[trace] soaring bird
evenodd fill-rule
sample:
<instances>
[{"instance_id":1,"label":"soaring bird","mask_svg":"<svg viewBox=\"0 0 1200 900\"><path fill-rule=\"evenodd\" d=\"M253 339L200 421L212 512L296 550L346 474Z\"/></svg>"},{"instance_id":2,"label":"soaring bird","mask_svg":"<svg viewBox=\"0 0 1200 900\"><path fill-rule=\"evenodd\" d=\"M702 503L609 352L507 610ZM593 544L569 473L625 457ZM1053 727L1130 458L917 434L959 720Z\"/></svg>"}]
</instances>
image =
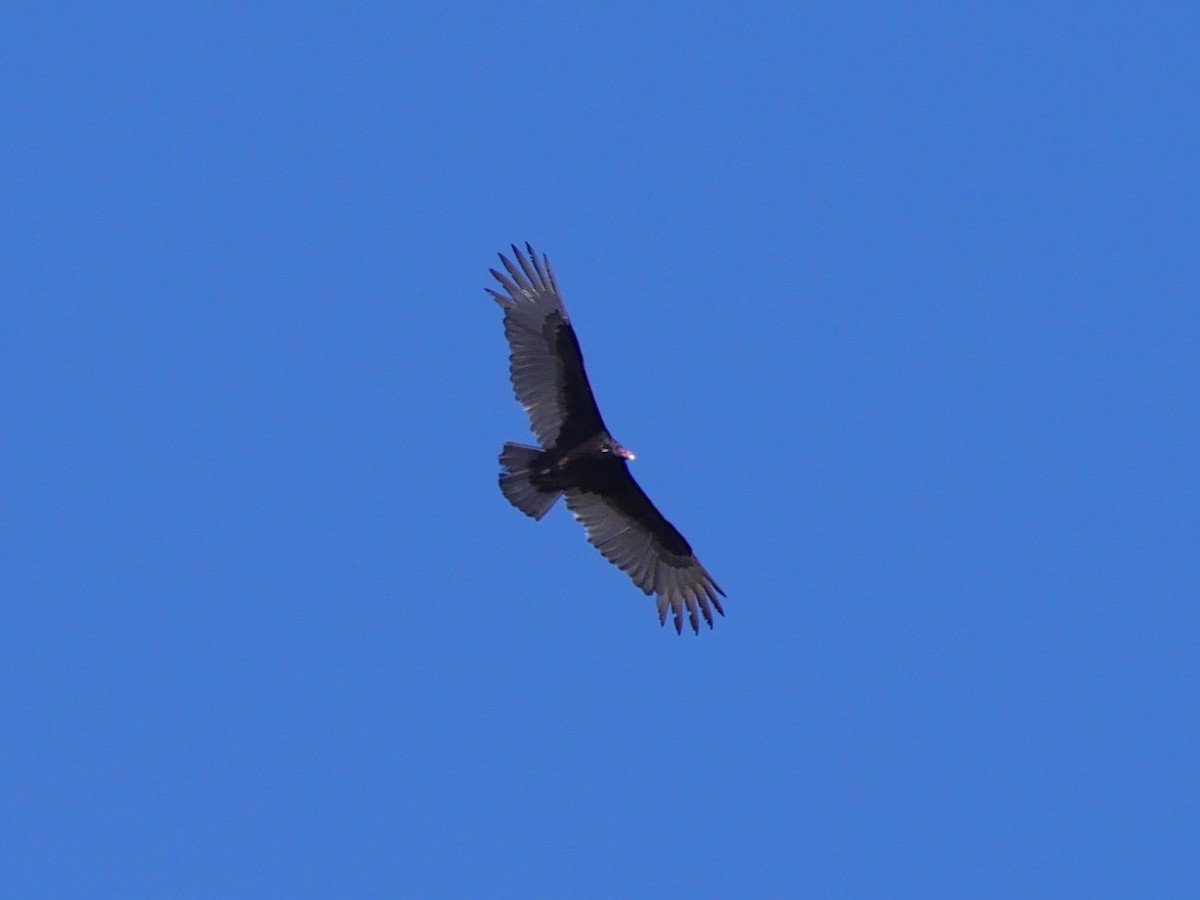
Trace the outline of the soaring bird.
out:
<instances>
[{"instance_id":1,"label":"soaring bird","mask_svg":"<svg viewBox=\"0 0 1200 900\"><path fill-rule=\"evenodd\" d=\"M500 455L500 488L509 501L524 513L539 521L562 494L574 517L584 525L588 540L611 562L623 570L646 595L656 594L660 624L672 610L676 632L682 631L685 606L692 629L698 634L700 615L712 628L712 609L724 616L719 596L726 596L697 558L688 542L654 505L631 475L627 464L635 455L617 442L607 430L590 387L577 337L568 317L550 263L526 244L527 256L513 244L515 262L500 254L503 271L489 270L504 291L486 289L503 309L505 334L510 347L510 376L517 401L525 408L539 447L506 442Z\"/></svg>"}]
</instances>

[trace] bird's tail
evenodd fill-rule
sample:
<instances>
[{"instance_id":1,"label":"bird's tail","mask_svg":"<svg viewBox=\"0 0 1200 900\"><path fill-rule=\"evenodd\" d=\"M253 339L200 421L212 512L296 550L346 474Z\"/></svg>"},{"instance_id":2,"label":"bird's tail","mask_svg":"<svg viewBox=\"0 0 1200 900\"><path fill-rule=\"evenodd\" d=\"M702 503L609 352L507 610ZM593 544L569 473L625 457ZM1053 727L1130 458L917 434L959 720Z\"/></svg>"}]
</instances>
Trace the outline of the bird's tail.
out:
<instances>
[{"instance_id":1,"label":"bird's tail","mask_svg":"<svg viewBox=\"0 0 1200 900\"><path fill-rule=\"evenodd\" d=\"M500 488L509 501L527 515L539 520L547 513L561 494L561 490L541 488L535 483L531 467L534 460L543 452L541 448L506 442L500 455L499 460L504 470L499 477Z\"/></svg>"}]
</instances>

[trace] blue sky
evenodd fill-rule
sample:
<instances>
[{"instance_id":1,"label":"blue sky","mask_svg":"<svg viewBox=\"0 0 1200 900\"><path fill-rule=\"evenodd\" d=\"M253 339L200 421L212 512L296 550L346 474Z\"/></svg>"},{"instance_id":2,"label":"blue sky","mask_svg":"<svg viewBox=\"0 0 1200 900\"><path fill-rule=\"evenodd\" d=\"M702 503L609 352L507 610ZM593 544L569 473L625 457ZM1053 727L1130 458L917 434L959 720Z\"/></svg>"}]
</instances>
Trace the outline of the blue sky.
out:
<instances>
[{"instance_id":1,"label":"blue sky","mask_svg":"<svg viewBox=\"0 0 1200 900\"><path fill-rule=\"evenodd\" d=\"M1 544L1 892L6 896L1173 896L1198 893L1198 518L1200 16L1192 4L649 4L56 5L10 11L0 35L5 138L0 145ZM535 524L506 504L495 484L500 443L530 437L508 383L500 311L484 292L496 252L527 239L552 258L609 428L639 455L633 472L727 590L726 618L697 638L658 627L653 604L590 547L564 509Z\"/></svg>"}]
</instances>

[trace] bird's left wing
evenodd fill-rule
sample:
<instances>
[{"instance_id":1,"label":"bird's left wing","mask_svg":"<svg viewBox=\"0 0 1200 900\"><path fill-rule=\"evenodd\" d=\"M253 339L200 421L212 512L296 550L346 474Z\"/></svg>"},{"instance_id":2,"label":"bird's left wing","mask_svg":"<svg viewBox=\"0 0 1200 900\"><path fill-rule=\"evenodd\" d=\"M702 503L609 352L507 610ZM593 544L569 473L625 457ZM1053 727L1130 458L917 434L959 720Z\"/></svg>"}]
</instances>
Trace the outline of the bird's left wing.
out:
<instances>
[{"instance_id":1,"label":"bird's left wing","mask_svg":"<svg viewBox=\"0 0 1200 900\"><path fill-rule=\"evenodd\" d=\"M581 351L561 298L549 261L544 255L540 259L526 243L527 258L514 244L512 250L517 263L500 254L505 273L492 268L491 273L504 289L504 293L488 288L488 292L504 310L505 335L510 346L510 375L516 397L528 414L533 432L544 447L554 446L563 438L568 444L603 430L604 426L587 378Z\"/></svg>"}]
</instances>

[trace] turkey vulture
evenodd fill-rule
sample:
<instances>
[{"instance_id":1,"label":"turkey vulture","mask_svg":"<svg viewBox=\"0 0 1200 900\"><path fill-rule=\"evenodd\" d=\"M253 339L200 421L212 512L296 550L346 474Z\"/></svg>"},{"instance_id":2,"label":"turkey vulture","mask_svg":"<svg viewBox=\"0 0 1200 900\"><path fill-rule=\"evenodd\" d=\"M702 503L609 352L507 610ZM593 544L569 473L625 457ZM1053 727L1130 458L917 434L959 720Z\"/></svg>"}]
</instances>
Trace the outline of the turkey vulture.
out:
<instances>
[{"instance_id":1,"label":"turkey vulture","mask_svg":"<svg viewBox=\"0 0 1200 900\"><path fill-rule=\"evenodd\" d=\"M516 265L501 253L500 259L506 273L489 270L505 291L487 290L503 309L505 333L510 347L510 374L517 401L525 408L540 447L506 442L500 455L500 488L509 501L524 513L540 521L562 494L569 509L586 529L588 540L611 562L625 571L647 595L656 593L660 623L665 623L668 608L673 609L676 632L681 632L685 605L693 631L698 633L700 614L712 628L712 609L724 615L718 596L726 596L694 555L689 544L653 504L630 474L626 461L635 458L606 429L589 384L579 344L563 304L549 261L526 244L527 257L513 244Z\"/></svg>"}]
</instances>

